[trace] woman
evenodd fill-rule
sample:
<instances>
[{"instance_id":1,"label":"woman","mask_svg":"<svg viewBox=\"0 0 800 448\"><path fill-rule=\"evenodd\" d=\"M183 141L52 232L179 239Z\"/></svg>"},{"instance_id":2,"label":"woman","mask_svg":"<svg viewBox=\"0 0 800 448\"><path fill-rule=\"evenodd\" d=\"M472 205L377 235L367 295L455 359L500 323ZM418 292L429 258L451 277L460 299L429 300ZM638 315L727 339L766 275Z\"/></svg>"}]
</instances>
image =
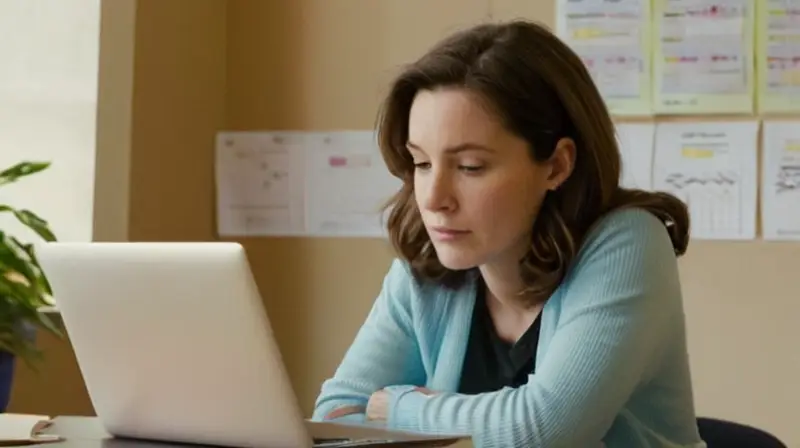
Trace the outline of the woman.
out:
<instances>
[{"instance_id":1,"label":"woman","mask_svg":"<svg viewBox=\"0 0 800 448\"><path fill-rule=\"evenodd\" d=\"M696 426L677 261L687 248L689 219L685 205L667 194L622 189L619 184L621 162L610 115L581 60L545 28L519 20L506 24L481 25L451 36L405 70L394 83L380 116L379 141L388 169L405 183L391 203L388 231L399 256L385 278L381 293L335 375L324 383L314 412L314 420L385 422L391 428L431 433L470 434L476 446L511 447L703 447Z\"/></svg>"}]
</instances>

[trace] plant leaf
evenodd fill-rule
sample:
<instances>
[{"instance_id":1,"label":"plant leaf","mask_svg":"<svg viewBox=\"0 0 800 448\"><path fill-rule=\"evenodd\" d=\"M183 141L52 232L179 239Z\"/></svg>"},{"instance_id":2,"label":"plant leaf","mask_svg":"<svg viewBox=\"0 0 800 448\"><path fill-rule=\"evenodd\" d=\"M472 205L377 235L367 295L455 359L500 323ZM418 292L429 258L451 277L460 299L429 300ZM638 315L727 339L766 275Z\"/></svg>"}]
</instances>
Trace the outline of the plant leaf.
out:
<instances>
[{"instance_id":1,"label":"plant leaf","mask_svg":"<svg viewBox=\"0 0 800 448\"><path fill-rule=\"evenodd\" d=\"M36 262L30 258L25 247L21 245L17 239L7 236L0 230L0 273L2 280L6 285L5 289L7 294L15 293L20 294L29 294L35 296L38 306L46 306L47 302L43 296L52 294L42 271ZM19 291L23 287L31 291Z\"/></svg>"},{"instance_id":2,"label":"plant leaf","mask_svg":"<svg viewBox=\"0 0 800 448\"><path fill-rule=\"evenodd\" d=\"M18 328L2 328L0 331L0 349L13 354L23 360L28 367L35 372L38 371L36 363L42 359L42 353L31 339Z\"/></svg>"},{"instance_id":3,"label":"plant leaf","mask_svg":"<svg viewBox=\"0 0 800 448\"><path fill-rule=\"evenodd\" d=\"M21 162L0 172L0 186L14 182L23 177L31 175L44 170L50 166L51 162Z\"/></svg>"},{"instance_id":4,"label":"plant leaf","mask_svg":"<svg viewBox=\"0 0 800 448\"><path fill-rule=\"evenodd\" d=\"M0 275L3 275L0 279L0 290L4 296L3 298L12 306L17 307L16 312L21 312L25 313L30 317L37 313L40 307L47 306L47 304L41 296L35 290L28 286L8 279L5 275L9 272L5 270L0 270Z\"/></svg>"},{"instance_id":5,"label":"plant leaf","mask_svg":"<svg viewBox=\"0 0 800 448\"><path fill-rule=\"evenodd\" d=\"M9 212L13 214L19 222L29 228L46 241L51 242L57 239L54 233L49 228L48 222L29 210L19 210L7 205L0 205L0 213L5 212Z\"/></svg>"},{"instance_id":6,"label":"plant leaf","mask_svg":"<svg viewBox=\"0 0 800 448\"><path fill-rule=\"evenodd\" d=\"M24 244L15 238L10 236L10 239L22 249L27 255L31 263L36 266L39 274L37 278L40 287L47 295L52 295L52 288L47 278L44 274L40 267L38 259L35 253L35 249L33 244Z\"/></svg>"},{"instance_id":7,"label":"plant leaf","mask_svg":"<svg viewBox=\"0 0 800 448\"><path fill-rule=\"evenodd\" d=\"M8 237L0 230L0 270L3 270L5 275L13 275L22 277L30 285L35 287L39 286L37 278L40 274L38 268L28 259L20 256L24 254L27 258L27 255L14 239Z\"/></svg>"},{"instance_id":8,"label":"plant leaf","mask_svg":"<svg viewBox=\"0 0 800 448\"><path fill-rule=\"evenodd\" d=\"M41 329L63 338L63 333L47 314L40 309L51 304L47 299L51 294L50 285L38 262L33 245L20 242L17 238L0 231L0 349L19 357L31 368L36 370L35 361L39 360L42 354L29 332ZM0 204L0 213L11 213L20 222L46 241L56 241L56 237L46 221L31 211ZM0 186L14 182L23 177L37 173L49 167L50 162L22 162L0 172Z\"/></svg>"},{"instance_id":9,"label":"plant leaf","mask_svg":"<svg viewBox=\"0 0 800 448\"><path fill-rule=\"evenodd\" d=\"M62 330L58 327L48 315L40 311L38 315L37 323L43 328L44 328L51 333L59 337L63 336Z\"/></svg>"}]
</instances>

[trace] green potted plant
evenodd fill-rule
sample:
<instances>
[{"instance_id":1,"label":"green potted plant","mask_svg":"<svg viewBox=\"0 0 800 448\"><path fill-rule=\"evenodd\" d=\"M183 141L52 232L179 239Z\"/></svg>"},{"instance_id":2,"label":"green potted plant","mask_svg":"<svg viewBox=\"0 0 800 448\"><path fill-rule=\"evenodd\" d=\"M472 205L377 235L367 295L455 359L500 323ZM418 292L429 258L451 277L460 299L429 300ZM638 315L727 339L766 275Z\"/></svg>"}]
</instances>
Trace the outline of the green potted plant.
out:
<instances>
[{"instance_id":1,"label":"green potted plant","mask_svg":"<svg viewBox=\"0 0 800 448\"><path fill-rule=\"evenodd\" d=\"M42 329L60 338L63 333L42 309L52 305L52 290L37 260L33 244L24 242L0 228L0 412L4 412L8 404L13 376L15 360L20 359L33 368L42 355L36 345L35 334L38 329ZM0 214L11 214L20 222L46 241L55 241L56 237L49 227L47 222L31 211L0 203ZM0 187L13 183L24 177L43 171L49 167L50 162L21 162L0 172Z\"/></svg>"}]
</instances>

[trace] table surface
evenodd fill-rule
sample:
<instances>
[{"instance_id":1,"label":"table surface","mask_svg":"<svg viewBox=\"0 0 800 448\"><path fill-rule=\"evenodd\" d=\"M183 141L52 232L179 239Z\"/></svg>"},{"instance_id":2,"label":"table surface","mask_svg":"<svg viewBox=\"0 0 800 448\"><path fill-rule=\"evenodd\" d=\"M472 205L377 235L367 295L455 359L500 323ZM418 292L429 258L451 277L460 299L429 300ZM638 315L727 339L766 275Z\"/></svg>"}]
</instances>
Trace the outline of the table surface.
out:
<instances>
[{"instance_id":1,"label":"table surface","mask_svg":"<svg viewBox=\"0 0 800 448\"><path fill-rule=\"evenodd\" d=\"M47 434L57 434L65 439L58 442L37 444L28 446L59 448L169 448L181 447L186 448L201 448L206 445L173 443L115 438L108 433L96 417L64 416L54 418L53 423L42 433ZM449 448L469 448L473 446L468 439L449 446Z\"/></svg>"},{"instance_id":2,"label":"table surface","mask_svg":"<svg viewBox=\"0 0 800 448\"><path fill-rule=\"evenodd\" d=\"M64 437L64 441L32 445L30 446L57 448L137 448L202 447L198 445L190 445L161 442L156 442L115 438L108 433L97 418L91 417L77 417L65 416L54 418L53 423L42 433L47 434L55 434Z\"/></svg>"}]
</instances>

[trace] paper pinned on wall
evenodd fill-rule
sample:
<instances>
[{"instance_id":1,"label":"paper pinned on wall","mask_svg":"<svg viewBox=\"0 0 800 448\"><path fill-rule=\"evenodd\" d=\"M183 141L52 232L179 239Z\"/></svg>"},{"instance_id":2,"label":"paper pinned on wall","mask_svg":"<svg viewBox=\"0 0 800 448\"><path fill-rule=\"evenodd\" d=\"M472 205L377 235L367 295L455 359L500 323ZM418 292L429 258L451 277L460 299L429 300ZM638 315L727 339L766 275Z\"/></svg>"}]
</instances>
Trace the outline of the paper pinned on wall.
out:
<instances>
[{"instance_id":1,"label":"paper pinned on wall","mask_svg":"<svg viewBox=\"0 0 800 448\"><path fill-rule=\"evenodd\" d=\"M301 133L281 132L224 132L217 135L216 159L217 223L219 236L290 236L304 234L304 192L303 153L307 136Z\"/></svg>"},{"instance_id":2,"label":"paper pinned on wall","mask_svg":"<svg viewBox=\"0 0 800 448\"><path fill-rule=\"evenodd\" d=\"M761 210L763 238L767 240L800 240L800 121L765 121L763 132L762 195Z\"/></svg>"},{"instance_id":3,"label":"paper pinned on wall","mask_svg":"<svg viewBox=\"0 0 800 448\"><path fill-rule=\"evenodd\" d=\"M800 112L800 0L759 0L756 30L756 51L758 75L757 95L759 112L764 113Z\"/></svg>"},{"instance_id":4,"label":"paper pinned on wall","mask_svg":"<svg viewBox=\"0 0 800 448\"><path fill-rule=\"evenodd\" d=\"M647 115L651 113L650 14L650 0L619 0L612 2L601 0L558 0L556 6L556 33L580 56L605 100L612 115Z\"/></svg>"},{"instance_id":5,"label":"paper pinned on wall","mask_svg":"<svg viewBox=\"0 0 800 448\"><path fill-rule=\"evenodd\" d=\"M389 173L382 158L373 131L299 132L223 132L218 134L216 160L217 213L219 236L331 236L386 237L383 206L401 186L401 182Z\"/></svg>"},{"instance_id":6,"label":"paper pinned on wall","mask_svg":"<svg viewBox=\"0 0 800 448\"><path fill-rule=\"evenodd\" d=\"M722 239L731 240L754 239L756 235L758 176L757 169L758 121L734 121L730 122L671 122L659 124L656 129L654 163L654 190L670 192L687 203L690 212L692 237L702 239Z\"/></svg>"},{"instance_id":7,"label":"paper pinned on wall","mask_svg":"<svg viewBox=\"0 0 800 448\"><path fill-rule=\"evenodd\" d=\"M390 174L381 156L374 131L340 131L318 134L306 150L306 212L307 232L317 236L348 236L381 237L386 236L384 217L381 208L401 186L401 182Z\"/></svg>"},{"instance_id":8,"label":"paper pinned on wall","mask_svg":"<svg viewBox=\"0 0 800 448\"><path fill-rule=\"evenodd\" d=\"M622 158L622 169L620 183L624 188L630 188L648 190L652 189L652 169L654 145L655 123L616 123L617 138Z\"/></svg>"},{"instance_id":9,"label":"paper pinned on wall","mask_svg":"<svg viewBox=\"0 0 800 448\"><path fill-rule=\"evenodd\" d=\"M657 113L693 114L726 113L751 113L753 108L753 95L755 89L753 55L754 46L755 4L754 0L728 0L724 2L717 0L654 0L654 52L653 56L654 108Z\"/></svg>"}]
</instances>

